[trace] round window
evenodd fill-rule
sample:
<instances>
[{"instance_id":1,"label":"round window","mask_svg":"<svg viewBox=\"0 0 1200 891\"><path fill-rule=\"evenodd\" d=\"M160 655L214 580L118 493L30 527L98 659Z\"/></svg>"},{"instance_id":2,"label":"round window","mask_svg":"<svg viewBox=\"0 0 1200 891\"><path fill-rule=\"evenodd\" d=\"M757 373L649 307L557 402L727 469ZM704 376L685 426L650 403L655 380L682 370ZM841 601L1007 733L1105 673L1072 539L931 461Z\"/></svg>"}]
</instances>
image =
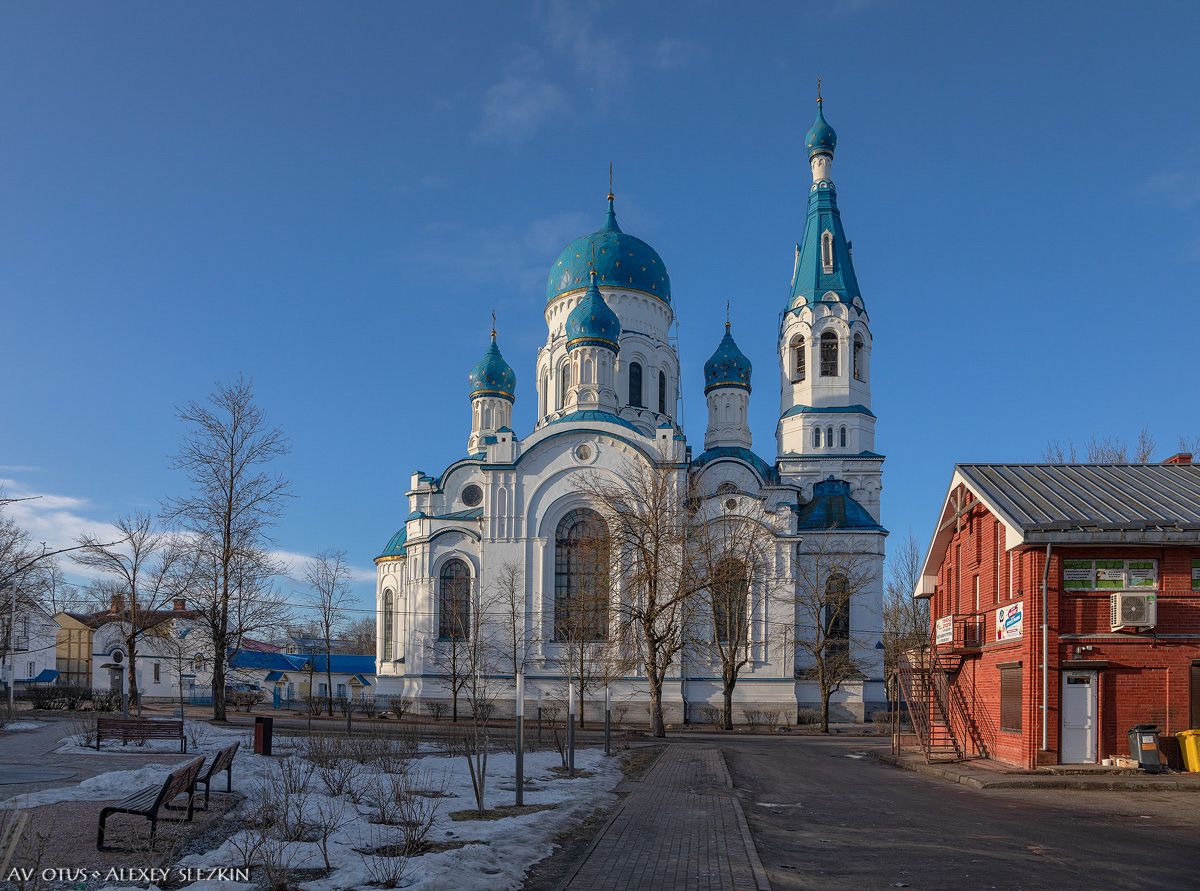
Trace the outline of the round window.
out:
<instances>
[{"instance_id":1,"label":"round window","mask_svg":"<svg viewBox=\"0 0 1200 891\"><path fill-rule=\"evenodd\" d=\"M729 499L725 501L725 507L730 510L733 510L737 508L737 501L734 499Z\"/></svg>"},{"instance_id":2,"label":"round window","mask_svg":"<svg viewBox=\"0 0 1200 891\"><path fill-rule=\"evenodd\" d=\"M119 650L117 650L112 653L111 658L114 663L118 664L122 663L124 658L124 654Z\"/></svg>"},{"instance_id":3,"label":"round window","mask_svg":"<svg viewBox=\"0 0 1200 891\"><path fill-rule=\"evenodd\" d=\"M582 461L586 461L590 459L592 455L592 451L590 446L586 444L581 444L575 448L575 455L578 460Z\"/></svg>"},{"instance_id":4,"label":"round window","mask_svg":"<svg viewBox=\"0 0 1200 891\"><path fill-rule=\"evenodd\" d=\"M469 507L474 507L480 504L483 498L483 493L481 487L475 484L468 484L462 491L462 497L463 503Z\"/></svg>"}]
</instances>

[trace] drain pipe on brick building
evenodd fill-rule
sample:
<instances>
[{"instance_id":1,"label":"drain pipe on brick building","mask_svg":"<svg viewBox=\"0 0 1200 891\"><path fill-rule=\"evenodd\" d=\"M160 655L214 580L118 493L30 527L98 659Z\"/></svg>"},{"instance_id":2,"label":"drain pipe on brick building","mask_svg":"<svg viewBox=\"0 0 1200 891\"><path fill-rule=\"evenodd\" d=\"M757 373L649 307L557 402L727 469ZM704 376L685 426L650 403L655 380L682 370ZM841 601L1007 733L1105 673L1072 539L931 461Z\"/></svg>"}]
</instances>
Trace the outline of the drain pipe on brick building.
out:
<instances>
[{"instance_id":1,"label":"drain pipe on brick building","mask_svg":"<svg viewBox=\"0 0 1200 891\"><path fill-rule=\"evenodd\" d=\"M1050 567L1052 544L1047 543L1041 590L1041 605L1042 681L1042 735L1041 752L1048 752L1048 655L1049 651L1048 642L1048 576Z\"/></svg>"}]
</instances>

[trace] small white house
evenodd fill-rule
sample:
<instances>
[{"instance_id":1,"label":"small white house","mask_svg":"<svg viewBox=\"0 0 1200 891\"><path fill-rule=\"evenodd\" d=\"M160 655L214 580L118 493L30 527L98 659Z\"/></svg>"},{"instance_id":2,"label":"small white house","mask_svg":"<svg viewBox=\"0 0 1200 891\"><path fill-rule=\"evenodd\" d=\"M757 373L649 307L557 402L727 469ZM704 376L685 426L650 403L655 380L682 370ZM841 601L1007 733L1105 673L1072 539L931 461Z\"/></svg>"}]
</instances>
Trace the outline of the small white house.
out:
<instances>
[{"instance_id":1,"label":"small white house","mask_svg":"<svg viewBox=\"0 0 1200 891\"><path fill-rule=\"evenodd\" d=\"M18 596L16 603L16 614L12 616L11 601L3 604L3 630L2 634L5 663L4 679L6 684L13 680L18 690L23 685L53 683L56 677L56 638L58 626L51 614L30 598Z\"/></svg>"}]
</instances>

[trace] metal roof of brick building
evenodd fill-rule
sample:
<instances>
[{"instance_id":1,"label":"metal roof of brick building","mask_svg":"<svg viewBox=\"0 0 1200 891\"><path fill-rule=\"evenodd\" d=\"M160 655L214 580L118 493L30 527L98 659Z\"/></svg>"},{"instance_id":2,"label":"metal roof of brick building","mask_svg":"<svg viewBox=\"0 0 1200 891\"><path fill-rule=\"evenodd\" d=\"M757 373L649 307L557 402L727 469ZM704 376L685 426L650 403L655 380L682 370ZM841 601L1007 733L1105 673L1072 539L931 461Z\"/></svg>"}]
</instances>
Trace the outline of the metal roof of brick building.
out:
<instances>
[{"instance_id":1,"label":"metal roof of brick building","mask_svg":"<svg viewBox=\"0 0 1200 891\"><path fill-rule=\"evenodd\" d=\"M1060 533L1117 533L1127 541L1130 535L1147 539L1200 541L1200 465L1180 464L962 464L955 469L990 505L1021 529L1027 540L1034 538L1062 540Z\"/></svg>"}]
</instances>

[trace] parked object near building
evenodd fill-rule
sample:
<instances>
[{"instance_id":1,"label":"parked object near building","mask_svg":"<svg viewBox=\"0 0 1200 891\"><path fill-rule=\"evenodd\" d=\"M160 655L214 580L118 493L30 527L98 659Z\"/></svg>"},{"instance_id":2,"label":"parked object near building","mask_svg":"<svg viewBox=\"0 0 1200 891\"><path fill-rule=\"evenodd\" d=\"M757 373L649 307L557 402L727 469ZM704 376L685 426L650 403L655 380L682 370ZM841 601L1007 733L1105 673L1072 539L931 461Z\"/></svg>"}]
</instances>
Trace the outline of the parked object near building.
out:
<instances>
[{"instance_id":1,"label":"parked object near building","mask_svg":"<svg viewBox=\"0 0 1200 891\"><path fill-rule=\"evenodd\" d=\"M931 642L927 656L903 659L898 679L928 758L982 756L1024 768L1048 764L1099 763L1106 758L1132 755L1126 733L1135 724L1156 724L1172 757L1176 731L1200 726L1200 468L1180 456L1163 464L957 465L913 596L931 600Z\"/></svg>"}]
</instances>

